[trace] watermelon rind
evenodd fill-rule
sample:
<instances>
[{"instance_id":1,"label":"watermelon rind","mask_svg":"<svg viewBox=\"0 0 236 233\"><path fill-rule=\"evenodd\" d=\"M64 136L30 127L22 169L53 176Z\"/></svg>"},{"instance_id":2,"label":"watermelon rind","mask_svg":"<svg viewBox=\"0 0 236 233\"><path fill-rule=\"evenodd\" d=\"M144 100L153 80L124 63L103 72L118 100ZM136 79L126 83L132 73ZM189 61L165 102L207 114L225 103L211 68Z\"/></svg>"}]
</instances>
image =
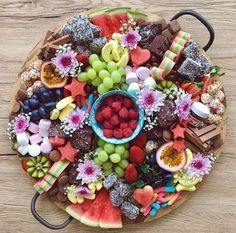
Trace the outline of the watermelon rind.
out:
<instances>
[{"instance_id":1,"label":"watermelon rind","mask_svg":"<svg viewBox=\"0 0 236 233\"><path fill-rule=\"evenodd\" d=\"M142 19L146 21L148 17L149 16L145 14L137 11L128 11L127 14L129 18L138 19Z\"/></svg>"}]
</instances>

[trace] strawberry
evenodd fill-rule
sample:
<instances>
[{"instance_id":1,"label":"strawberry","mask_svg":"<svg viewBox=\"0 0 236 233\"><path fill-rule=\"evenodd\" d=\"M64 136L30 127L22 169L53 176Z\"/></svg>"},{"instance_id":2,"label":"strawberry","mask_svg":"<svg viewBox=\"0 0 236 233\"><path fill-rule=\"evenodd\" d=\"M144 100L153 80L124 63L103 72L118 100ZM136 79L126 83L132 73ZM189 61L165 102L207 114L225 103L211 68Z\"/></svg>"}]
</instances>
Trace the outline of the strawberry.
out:
<instances>
[{"instance_id":1,"label":"strawberry","mask_svg":"<svg viewBox=\"0 0 236 233\"><path fill-rule=\"evenodd\" d=\"M129 113L127 109L128 108L122 107L120 111L119 112L119 116L124 119L126 119L128 117Z\"/></svg>"},{"instance_id":2,"label":"strawberry","mask_svg":"<svg viewBox=\"0 0 236 233\"><path fill-rule=\"evenodd\" d=\"M105 119L110 119L112 115L112 111L110 107L106 107L102 110L102 114Z\"/></svg>"},{"instance_id":3,"label":"strawberry","mask_svg":"<svg viewBox=\"0 0 236 233\"><path fill-rule=\"evenodd\" d=\"M113 111L118 113L120 111L121 107L122 107L121 102L117 101L115 102L113 102L111 106Z\"/></svg>"},{"instance_id":4,"label":"strawberry","mask_svg":"<svg viewBox=\"0 0 236 233\"><path fill-rule=\"evenodd\" d=\"M131 136L133 132L131 128L127 128L123 129L123 136L126 137L130 137Z\"/></svg>"},{"instance_id":5,"label":"strawberry","mask_svg":"<svg viewBox=\"0 0 236 233\"><path fill-rule=\"evenodd\" d=\"M132 164L128 164L127 169L126 167L124 178L127 183L132 183L136 181L138 176L138 173L134 165Z\"/></svg>"},{"instance_id":6,"label":"strawberry","mask_svg":"<svg viewBox=\"0 0 236 233\"><path fill-rule=\"evenodd\" d=\"M139 146L140 148L144 148L147 141L147 133L143 131L131 142L131 145Z\"/></svg>"},{"instance_id":7,"label":"strawberry","mask_svg":"<svg viewBox=\"0 0 236 233\"><path fill-rule=\"evenodd\" d=\"M136 146L132 146L129 151L129 159L132 163L137 164L141 164L143 163L145 159L145 155L143 150L140 147Z\"/></svg>"}]
</instances>

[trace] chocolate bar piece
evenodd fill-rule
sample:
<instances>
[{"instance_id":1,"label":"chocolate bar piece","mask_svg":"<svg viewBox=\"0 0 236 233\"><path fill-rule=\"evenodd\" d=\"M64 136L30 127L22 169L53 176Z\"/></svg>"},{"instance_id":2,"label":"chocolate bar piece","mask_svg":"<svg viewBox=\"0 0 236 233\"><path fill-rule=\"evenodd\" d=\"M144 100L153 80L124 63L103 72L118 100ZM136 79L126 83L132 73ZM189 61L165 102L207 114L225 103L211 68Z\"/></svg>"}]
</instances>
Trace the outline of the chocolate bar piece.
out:
<instances>
[{"instance_id":1,"label":"chocolate bar piece","mask_svg":"<svg viewBox=\"0 0 236 233\"><path fill-rule=\"evenodd\" d=\"M43 40L43 44L42 42L43 45L47 43L48 38L53 34L53 32L49 30L49 32L48 30Z\"/></svg>"},{"instance_id":2,"label":"chocolate bar piece","mask_svg":"<svg viewBox=\"0 0 236 233\"><path fill-rule=\"evenodd\" d=\"M170 40L174 39L173 38L173 36L168 28L162 31L162 35L165 36Z\"/></svg>"},{"instance_id":3,"label":"chocolate bar piece","mask_svg":"<svg viewBox=\"0 0 236 233\"><path fill-rule=\"evenodd\" d=\"M203 135L203 136L200 137L200 139L203 143L213 139L219 135L221 134L221 130L218 128L216 128L216 129L208 133Z\"/></svg>"},{"instance_id":4,"label":"chocolate bar piece","mask_svg":"<svg viewBox=\"0 0 236 233\"><path fill-rule=\"evenodd\" d=\"M59 47L60 46L55 45L51 43L49 43L46 48L46 51L50 53L54 53L55 54Z\"/></svg>"},{"instance_id":5,"label":"chocolate bar piece","mask_svg":"<svg viewBox=\"0 0 236 233\"><path fill-rule=\"evenodd\" d=\"M167 27L168 29L168 25L164 18L159 17L161 18L157 20L156 23L161 25L161 27L162 31L166 29Z\"/></svg>"},{"instance_id":6,"label":"chocolate bar piece","mask_svg":"<svg viewBox=\"0 0 236 233\"><path fill-rule=\"evenodd\" d=\"M63 36L51 42L55 45L62 45L70 42L71 40L70 41L70 36L68 35L64 35L66 36Z\"/></svg>"},{"instance_id":7,"label":"chocolate bar piece","mask_svg":"<svg viewBox=\"0 0 236 233\"><path fill-rule=\"evenodd\" d=\"M216 129L216 125L214 124L210 124L212 125L209 125L203 128L198 130L199 129L192 129L191 127L191 129L197 136L201 136L209 132L211 132L211 131Z\"/></svg>"},{"instance_id":8,"label":"chocolate bar piece","mask_svg":"<svg viewBox=\"0 0 236 233\"><path fill-rule=\"evenodd\" d=\"M173 20L168 23L168 27L170 31L172 34L176 34L177 32L181 30L181 28L177 20Z\"/></svg>"}]
</instances>

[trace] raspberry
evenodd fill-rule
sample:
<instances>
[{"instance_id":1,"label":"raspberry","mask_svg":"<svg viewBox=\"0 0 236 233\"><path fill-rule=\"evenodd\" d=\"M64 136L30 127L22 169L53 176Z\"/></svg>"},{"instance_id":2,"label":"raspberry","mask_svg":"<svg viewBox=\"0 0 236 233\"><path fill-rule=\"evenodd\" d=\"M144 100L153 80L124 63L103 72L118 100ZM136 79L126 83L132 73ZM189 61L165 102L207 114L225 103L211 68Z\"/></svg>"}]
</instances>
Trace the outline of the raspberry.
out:
<instances>
[{"instance_id":1,"label":"raspberry","mask_svg":"<svg viewBox=\"0 0 236 233\"><path fill-rule=\"evenodd\" d=\"M123 96L122 95L119 95L115 96L116 101L123 102Z\"/></svg>"},{"instance_id":2,"label":"raspberry","mask_svg":"<svg viewBox=\"0 0 236 233\"><path fill-rule=\"evenodd\" d=\"M128 124L126 122L122 122L121 124L120 122L120 129L124 129L128 127Z\"/></svg>"},{"instance_id":3,"label":"raspberry","mask_svg":"<svg viewBox=\"0 0 236 233\"><path fill-rule=\"evenodd\" d=\"M113 134L113 131L110 129L103 129L103 135L108 138L112 138Z\"/></svg>"},{"instance_id":4,"label":"raspberry","mask_svg":"<svg viewBox=\"0 0 236 233\"><path fill-rule=\"evenodd\" d=\"M139 113L134 109L130 109L129 112L129 118L132 119L137 119L139 117Z\"/></svg>"},{"instance_id":5,"label":"raspberry","mask_svg":"<svg viewBox=\"0 0 236 233\"><path fill-rule=\"evenodd\" d=\"M121 102L117 101L115 102L113 102L111 106L113 111L118 113L120 110L122 106L121 107Z\"/></svg>"},{"instance_id":6,"label":"raspberry","mask_svg":"<svg viewBox=\"0 0 236 233\"><path fill-rule=\"evenodd\" d=\"M129 123L129 127L133 130L135 130L137 126L137 121L135 120L130 120Z\"/></svg>"},{"instance_id":7,"label":"raspberry","mask_svg":"<svg viewBox=\"0 0 236 233\"><path fill-rule=\"evenodd\" d=\"M130 98L126 97L125 96L123 103L124 107L128 108L128 109L132 107L133 106L133 102Z\"/></svg>"},{"instance_id":8,"label":"raspberry","mask_svg":"<svg viewBox=\"0 0 236 233\"><path fill-rule=\"evenodd\" d=\"M95 117L96 121L100 123L101 123L105 120L104 119L102 112L98 112Z\"/></svg>"},{"instance_id":9,"label":"raspberry","mask_svg":"<svg viewBox=\"0 0 236 233\"><path fill-rule=\"evenodd\" d=\"M133 132L131 128L127 128L123 129L123 136L126 137L130 137L131 136Z\"/></svg>"},{"instance_id":10,"label":"raspberry","mask_svg":"<svg viewBox=\"0 0 236 233\"><path fill-rule=\"evenodd\" d=\"M137 164L141 164L143 163L145 159L145 155L143 150L140 147L136 146L132 146L129 151L129 159L132 163Z\"/></svg>"},{"instance_id":11,"label":"raspberry","mask_svg":"<svg viewBox=\"0 0 236 233\"><path fill-rule=\"evenodd\" d=\"M110 120L111 125L115 126L119 124L119 120L117 115L113 115Z\"/></svg>"},{"instance_id":12,"label":"raspberry","mask_svg":"<svg viewBox=\"0 0 236 233\"><path fill-rule=\"evenodd\" d=\"M114 102L114 98L111 96L109 96L105 98L104 102L107 106L111 107L112 103Z\"/></svg>"},{"instance_id":13,"label":"raspberry","mask_svg":"<svg viewBox=\"0 0 236 233\"><path fill-rule=\"evenodd\" d=\"M102 110L102 114L105 119L110 119L112 115L112 111L110 107L106 107Z\"/></svg>"},{"instance_id":14,"label":"raspberry","mask_svg":"<svg viewBox=\"0 0 236 233\"><path fill-rule=\"evenodd\" d=\"M86 67L88 64L88 54L87 53L84 53L76 55L76 58L78 62L83 63L83 67Z\"/></svg>"},{"instance_id":15,"label":"raspberry","mask_svg":"<svg viewBox=\"0 0 236 233\"><path fill-rule=\"evenodd\" d=\"M119 112L119 115L121 118L126 119L127 118L129 114L128 110L124 107L123 106Z\"/></svg>"},{"instance_id":16,"label":"raspberry","mask_svg":"<svg viewBox=\"0 0 236 233\"><path fill-rule=\"evenodd\" d=\"M107 120L106 119L103 123L103 125L102 125L104 129L113 129L113 125Z\"/></svg>"},{"instance_id":17,"label":"raspberry","mask_svg":"<svg viewBox=\"0 0 236 233\"><path fill-rule=\"evenodd\" d=\"M119 139L122 138L123 133L122 135L122 129L114 129L113 131L113 135L114 137Z\"/></svg>"}]
</instances>

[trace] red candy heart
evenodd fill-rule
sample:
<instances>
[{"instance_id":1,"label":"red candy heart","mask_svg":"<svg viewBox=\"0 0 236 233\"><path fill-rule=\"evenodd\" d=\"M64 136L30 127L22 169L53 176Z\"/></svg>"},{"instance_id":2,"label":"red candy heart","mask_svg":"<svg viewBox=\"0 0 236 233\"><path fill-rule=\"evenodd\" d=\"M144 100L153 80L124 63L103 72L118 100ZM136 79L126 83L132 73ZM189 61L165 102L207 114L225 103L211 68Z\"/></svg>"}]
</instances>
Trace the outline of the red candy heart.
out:
<instances>
[{"instance_id":1,"label":"red candy heart","mask_svg":"<svg viewBox=\"0 0 236 233\"><path fill-rule=\"evenodd\" d=\"M148 185L143 188L141 189L136 189L133 194L133 198L140 204L143 206L146 206L150 204L152 200L154 193L153 188L150 186Z\"/></svg>"},{"instance_id":2,"label":"red candy heart","mask_svg":"<svg viewBox=\"0 0 236 233\"><path fill-rule=\"evenodd\" d=\"M143 49L138 46L137 48L132 50L130 54L133 65L136 67L140 66L145 63L151 58L151 54L149 50L145 49Z\"/></svg>"}]
</instances>

